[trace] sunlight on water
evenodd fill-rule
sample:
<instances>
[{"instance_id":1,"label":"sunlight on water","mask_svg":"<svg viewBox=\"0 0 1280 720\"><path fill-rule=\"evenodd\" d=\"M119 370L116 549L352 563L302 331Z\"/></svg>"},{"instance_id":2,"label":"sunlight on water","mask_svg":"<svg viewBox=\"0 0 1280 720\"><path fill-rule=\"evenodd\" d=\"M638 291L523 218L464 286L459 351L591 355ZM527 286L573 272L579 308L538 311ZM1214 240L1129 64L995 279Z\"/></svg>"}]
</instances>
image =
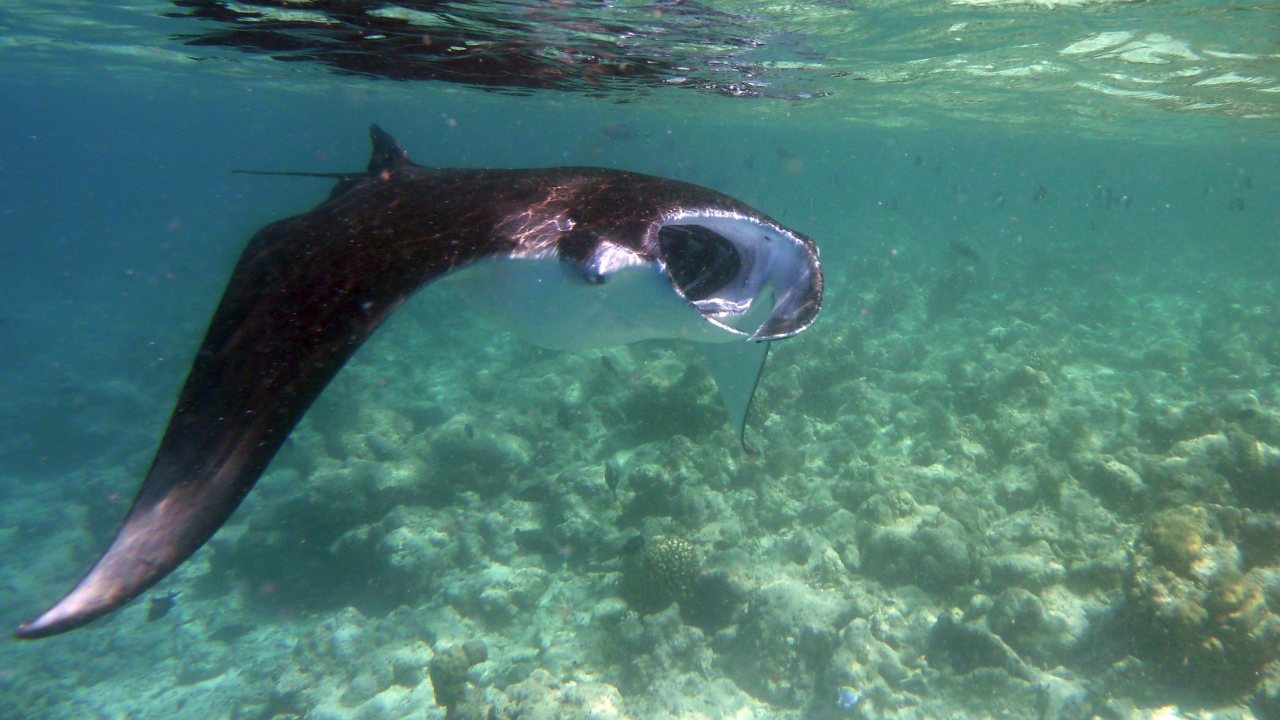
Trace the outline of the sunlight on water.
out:
<instances>
[{"instance_id":1,"label":"sunlight on water","mask_svg":"<svg viewBox=\"0 0 1280 720\"><path fill-rule=\"evenodd\" d=\"M617 101L654 94L673 104L686 92L803 101L828 118L897 125L944 118L1003 122L1029 131L1066 124L1084 134L1144 136L1153 132L1147 123L1167 112L1275 121L1280 103L1280 58L1274 45L1274 9L1241 3L1026 2L1017 0L888 1L864 3L565 3L467 2L422 4L423 9L386 3L226 3L215 0L186 0L172 4L146 2L110 8L71 3L9 4L5 51L11 64L33 63L48 71L77 56L86 62L182 73L204 71L305 86L296 63L308 61L354 76L441 80L518 93L539 88L571 89Z\"/></svg>"}]
</instances>

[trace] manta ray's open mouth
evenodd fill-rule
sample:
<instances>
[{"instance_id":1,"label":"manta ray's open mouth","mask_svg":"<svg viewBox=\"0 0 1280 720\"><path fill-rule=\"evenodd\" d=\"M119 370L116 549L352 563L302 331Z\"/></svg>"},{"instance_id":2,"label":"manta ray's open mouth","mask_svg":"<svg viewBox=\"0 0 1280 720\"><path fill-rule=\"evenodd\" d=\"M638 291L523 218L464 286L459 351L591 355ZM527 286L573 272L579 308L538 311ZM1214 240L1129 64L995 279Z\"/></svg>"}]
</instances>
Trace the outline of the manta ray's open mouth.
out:
<instances>
[{"instance_id":1,"label":"manta ray's open mouth","mask_svg":"<svg viewBox=\"0 0 1280 720\"><path fill-rule=\"evenodd\" d=\"M817 269L817 248L810 240L783 228L748 216L712 211L687 211L669 216L657 231L659 247L665 268L677 289L706 319L730 331L762 341L791 337L805 329L817 318L822 294L822 277ZM766 320L763 308L754 308L757 298L773 297Z\"/></svg>"}]
</instances>

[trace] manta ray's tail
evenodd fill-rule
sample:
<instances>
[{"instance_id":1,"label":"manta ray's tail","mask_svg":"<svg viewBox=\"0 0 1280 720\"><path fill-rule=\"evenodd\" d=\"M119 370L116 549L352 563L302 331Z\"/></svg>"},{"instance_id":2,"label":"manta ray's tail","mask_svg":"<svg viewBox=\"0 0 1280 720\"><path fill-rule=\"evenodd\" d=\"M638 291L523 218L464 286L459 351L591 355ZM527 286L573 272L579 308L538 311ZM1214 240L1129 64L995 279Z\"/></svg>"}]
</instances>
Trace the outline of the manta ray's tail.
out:
<instances>
[{"instance_id":1,"label":"manta ray's tail","mask_svg":"<svg viewBox=\"0 0 1280 720\"><path fill-rule=\"evenodd\" d=\"M364 173L341 173L335 172L331 173L311 172L277 171L267 171L245 170L234 169L230 172L236 174L268 176L312 177L345 180L362 175Z\"/></svg>"}]
</instances>

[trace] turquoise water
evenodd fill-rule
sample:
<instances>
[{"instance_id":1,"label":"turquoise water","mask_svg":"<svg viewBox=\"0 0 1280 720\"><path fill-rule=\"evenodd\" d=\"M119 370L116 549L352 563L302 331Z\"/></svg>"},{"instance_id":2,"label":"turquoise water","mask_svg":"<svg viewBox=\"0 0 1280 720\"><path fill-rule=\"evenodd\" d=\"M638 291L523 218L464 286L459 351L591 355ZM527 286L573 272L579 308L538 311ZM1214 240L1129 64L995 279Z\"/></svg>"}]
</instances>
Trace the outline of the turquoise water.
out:
<instances>
[{"instance_id":1,"label":"turquoise water","mask_svg":"<svg viewBox=\"0 0 1280 720\"><path fill-rule=\"evenodd\" d=\"M331 181L234 175L232 169L349 172L367 164L369 122L387 128L419 163L447 167L605 166L695 182L736 197L819 243L827 283L822 315L811 329L773 346L746 430L760 457L743 454L696 347L666 340L580 353L541 350L493 328L442 287L430 287L393 316L327 388L241 508L205 548L144 596L104 619L56 638L0 643L0 716L19 718L899 718L1274 717L1280 714L1280 252L1280 73L1276 7L1239 3L1014 3L986 2L345 5L6 3L0 13L0 514L0 615L15 628L64 594L108 545L151 461L197 347L241 249L258 228L321 203Z\"/></svg>"}]
</instances>

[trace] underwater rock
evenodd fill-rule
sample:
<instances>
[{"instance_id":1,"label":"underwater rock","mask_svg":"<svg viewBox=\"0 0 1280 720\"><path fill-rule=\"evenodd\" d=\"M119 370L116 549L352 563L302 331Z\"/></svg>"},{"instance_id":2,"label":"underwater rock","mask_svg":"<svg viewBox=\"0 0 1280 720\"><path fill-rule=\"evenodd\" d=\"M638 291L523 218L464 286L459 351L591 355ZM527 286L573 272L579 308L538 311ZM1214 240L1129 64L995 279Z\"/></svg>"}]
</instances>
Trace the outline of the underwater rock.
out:
<instances>
[{"instance_id":1,"label":"underwater rock","mask_svg":"<svg viewBox=\"0 0 1280 720\"><path fill-rule=\"evenodd\" d=\"M688 526L703 526L727 514L716 500L739 468L724 448L694 443L680 435L644 445L637 449L622 469L616 487L616 496L623 509L615 524L619 527L640 526L647 518L669 517Z\"/></svg>"},{"instance_id":2,"label":"underwater rock","mask_svg":"<svg viewBox=\"0 0 1280 720\"><path fill-rule=\"evenodd\" d=\"M412 420L387 407L363 401L357 405L354 413L347 411L337 415L328 423L327 442L331 457L338 459L359 459L379 461L389 461L402 459L406 452L406 447L414 433L414 424Z\"/></svg>"},{"instance_id":3,"label":"underwater rock","mask_svg":"<svg viewBox=\"0 0 1280 720\"><path fill-rule=\"evenodd\" d=\"M1175 374L1183 372L1187 363L1191 361L1193 350L1191 346L1181 339L1176 337L1164 337L1157 340L1147 347L1143 354L1143 362L1149 367L1163 372Z\"/></svg>"},{"instance_id":4,"label":"underwater rock","mask_svg":"<svg viewBox=\"0 0 1280 720\"><path fill-rule=\"evenodd\" d=\"M963 526L936 506L918 505L906 490L889 495L877 495L868 500L858 512L858 542L863 570L881 581L892 584L910 584L934 590L943 591L973 580L973 555L971 545Z\"/></svg>"},{"instance_id":5,"label":"underwater rock","mask_svg":"<svg viewBox=\"0 0 1280 720\"><path fill-rule=\"evenodd\" d=\"M1109 509L1117 512L1132 513L1141 510L1148 501L1149 491L1141 476L1134 469L1110 456L1086 455L1077 454L1071 456L1071 465L1074 476Z\"/></svg>"},{"instance_id":6,"label":"underwater rock","mask_svg":"<svg viewBox=\"0 0 1280 720\"><path fill-rule=\"evenodd\" d=\"M667 352L657 360L646 363L633 372L626 383L630 391L618 405L627 420L626 432L629 438L642 443L678 435L698 439L724 426L724 410L714 381L700 360L694 359L688 348L681 348L679 352Z\"/></svg>"},{"instance_id":7,"label":"underwater rock","mask_svg":"<svg viewBox=\"0 0 1280 720\"><path fill-rule=\"evenodd\" d=\"M1260 441L1237 426L1233 426L1225 433L1231 449L1230 455L1224 458L1224 472L1234 494L1242 506L1263 511L1280 509L1280 449Z\"/></svg>"},{"instance_id":8,"label":"underwater rock","mask_svg":"<svg viewBox=\"0 0 1280 720\"><path fill-rule=\"evenodd\" d=\"M1041 667L1051 667L1060 663L1074 644L1077 636L1084 628L1072 628L1067 617L1048 608L1041 598L1022 588L1010 588L996 596L986 617L987 623L991 630L1002 639L1021 656Z\"/></svg>"},{"instance_id":9,"label":"underwater rock","mask_svg":"<svg viewBox=\"0 0 1280 720\"><path fill-rule=\"evenodd\" d=\"M1139 429L1142 435L1151 442L1155 450L1167 450L1176 443L1202 437L1221 430L1221 421L1211 407L1201 402L1168 403L1151 399L1139 405L1140 416Z\"/></svg>"},{"instance_id":10,"label":"underwater rock","mask_svg":"<svg viewBox=\"0 0 1280 720\"><path fill-rule=\"evenodd\" d=\"M588 681L561 682L543 669L537 669L527 678L506 688L505 697L496 702L489 716L491 720L609 720L629 720L626 702L616 687L602 682Z\"/></svg>"},{"instance_id":11,"label":"underwater rock","mask_svg":"<svg viewBox=\"0 0 1280 720\"><path fill-rule=\"evenodd\" d=\"M930 285L925 302L926 311L929 319L933 321L956 313L964 299L978 287L979 277L976 266L969 262L960 262L940 276Z\"/></svg>"},{"instance_id":12,"label":"underwater rock","mask_svg":"<svg viewBox=\"0 0 1280 720\"><path fill-rule=\"evenodd\" d=\"M621 535L617 527L622 508L614 489L609 486L606 476L607 466L595 465L560 474L549 490L548 515L550 524L554 527L555 550L560 560L573 564L584 564L590 560L600 562L608 560L615 555L621 542Z\"/></svg>"},{"instance_id":13,"label":"underwater rock","mask_svg":"<svg viewBox=\"0 0 1280 720\"><path fill-rule=\"evenodd\" d=\"M490 496L510 486L523 476L529 467L533 453L529 442L512 434L491 430L486 423L466 414L457 414L432 432L429 443L431 458L437 470L436 483L453 491L466 489L478 491L485 496Z\"/></svg>"},{"instance_id":14,"label":"underwater rock","mask_svg":"<svg viewBox=\"0 0 1280 720\"><path fill-rule=\"evenodd\" d=\"M380 592L393 596L406 596L412 593L433 592L444 574L455 565L465 547L460 537L463 533L455 522L425 508L401 507L393 508L381 521L369 526L363 526L347 533L334 544L334 551L355 574L378 578Z\"/></svg>"},{"instance_id":15,"label":"underwater rock","mask_svg":"<svg viewBox=\"0 0 1280 720\"><path fill-rule=\"evenodd\" d=\"M733 580L727 571L719 569L700 573L695 579L693 585L685 596L680 601L680 617L684 623L708 633L714 633L735 623L738 617L745 594L744 590Z\"/></svg>"},{"instance_id":16,"label":"underwater rock","mask_svg":"<svg viewBox=\"0 0 1280 720\"><path fill-rule=\"evenodd\" d=\"M816 589L794 579L784 578L768 584L753 593L730 647L722 655L730 677L744 690L759 700L778 706L791 708L803 706L812 696L816 679L829 662L839 643L839 631L858 615L861 608L859 601L843 592Z\"/></svg>"},{"instance_id":17,"label":"underwater rock","mask_svg":"<svg viewBox=\"0 0 1280 720\"><path fill-rule=\"evenodd\" d=\"M545 570L535 567L512 567L493 563L478 572L467 573L447 583L444 590L444 599L465 616L479 618L495 626L501 626L511 622L523 611L530 610L548 589L548 576Z\"/></svg>"},{"instance_id":18,"label":"underwater rock","mask_svg":"<svg viewBox=\"0 0 1280 720\"><path fill-rule=\"evenodd\" d=\"M1056 559L1051 550L1047 547L1035 549L1040 552L1017 552L993 556L985 560L982 573L984 586L995 589L1014 587L1036 590L1061 582L1066 577L1066 570Z\"/></svg>"},{"instance_id":19,"label":"underwater rock","mask_svg":"<svg viewBox=\"0 0 1280 720\"><path fill-rule=\"evenodd\" d=\"M1272 513L1256 513L1247 509L1243 514L1240 526L1240 536L1238 544L1243 557L1245 567L1250 568L1280 564L1280 514Z\"/></svg>"},{"instance_id":20,"label":"underwater rock","mask_svg":"<svg viewBox=\"0 0 1280 720\"><path fill-rule=\"evenodd\" d=\"M821 717L843 717L848 715L835 700L839 688L848 687L855 689L861 695L856 708L862 717L876 717L878 710L907 704L899 688L912 672L902 662L894 648L877 638L865 618L857 618L840 630L838 644L830 661L815 686L813 696L805 708L806 716Z\"/></svg>"},{"instance_id":21,"label":"underwater rock","mask_svg":"<svg viewBox=\"0 0 1280 720\"><path fill-rule=\"evenodd\" d=\"M963 674L984 668L996 668L1004 670L1012 676L1029 681L1035 680L1039 673L1019 657L1017 653L980 621L966 621L962 612L957 609L940 614L929 635L927 650L930 664L935 667L950 666L955 672Z\"/></svg>"}]
</instances>

